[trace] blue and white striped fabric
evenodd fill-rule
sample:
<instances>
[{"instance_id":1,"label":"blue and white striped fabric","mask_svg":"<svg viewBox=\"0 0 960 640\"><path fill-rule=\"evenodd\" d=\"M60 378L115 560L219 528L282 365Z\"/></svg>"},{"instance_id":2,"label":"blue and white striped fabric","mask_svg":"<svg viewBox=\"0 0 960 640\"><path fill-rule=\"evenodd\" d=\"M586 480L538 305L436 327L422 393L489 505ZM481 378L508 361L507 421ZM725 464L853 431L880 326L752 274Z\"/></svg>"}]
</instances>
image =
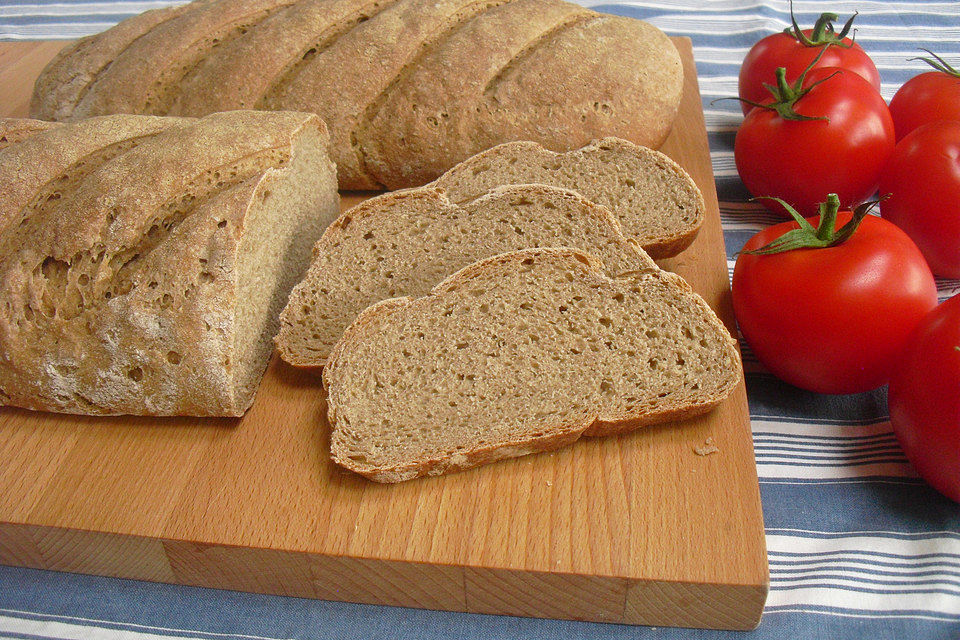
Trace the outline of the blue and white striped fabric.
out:
<instances>
[{"instance_id":1,"label":"blue and white striped fabric","mask_svg":"<svg viewBox=\"0 0 960 640\"><path fill-rule=\"evenodd\" d=\"M762 370L747 346L744 352L754 438L767 533L772 588L762 626L751 635L472 615L311 601L0 567L0 637L141 640L167 638L530 638L786 638L960 639L960 508L917 479L890 431L884 391L841 397L818 396L784 385ZM656 0L652 2L589 3L596 10L648 19L670 34L693 37L731 271L735 254L755 231L778 220L746 200L734 166L732 147L741 112L735 102L710 103L716 98L735 95L739 63L755 40L789 26L788 0ZM857 41L869 52L882 73L882 94L888 99L907 78L925 69L923 63L909 60L921 45L956 61L960 55L960 3L941 0L886 2L844 0L830 3L799 1L793 5L800 23L809 26L822 11L835 11L845 17L859 10ZM17 4L1 0L0 39L73 38L105 29L115 22L166 2L59 0ZM939 281L941 299L960 292L960 281Z\"/></svg>"}]
</instances>

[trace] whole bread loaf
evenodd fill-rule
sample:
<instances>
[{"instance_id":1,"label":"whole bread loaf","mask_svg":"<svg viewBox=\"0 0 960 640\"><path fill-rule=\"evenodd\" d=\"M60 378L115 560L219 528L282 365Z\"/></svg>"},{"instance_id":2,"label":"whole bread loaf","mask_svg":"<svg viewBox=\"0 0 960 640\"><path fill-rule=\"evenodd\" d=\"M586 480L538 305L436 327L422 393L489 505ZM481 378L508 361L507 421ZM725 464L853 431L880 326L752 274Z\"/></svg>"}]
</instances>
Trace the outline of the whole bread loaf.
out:
<instances>
[{"instance_id":1,"label":"whole bread loaf","mask_svg":"<svg viewBox=\"0 0 960 640\"><path fill-rule=\"evenodd\" d=\"M386 194L364 202L343 214L328 229L314 248L314 260L303 280L294 288L280 319L280 331L276 340L282 359L298 366L322 366L338 338L364 308L386 298L424 295L445 277L482 258L529 247L568 246L581 248L601 257L612 274L657 268L651 259L621 234L620 227L609 211L570 191L542 185L514 185L501 187L463 205L452 204L444 191L430 186Z\"/></svg>"},{"instance_id":2,"label":"whole bread loaf","mask_svg":"<svg viewBox=\"0 0 960 640\"><path fill-rule=\"evenodd\" d=\"M742 376L734 340L710 308L679 276L656 269L609 276L600 260L573 248L540 248L504 254L472 264L441 282L426 297L388 299L365 309L336 345L324 370L333 461L376 481L393 482L458 470L501 459L557 448L584 436L619 433L652 423L681 419L707 411L728 396Z\"/></svg>"},{"instance_id":3,"label":"whole bread loaf","mask_svg":"<svg viewBox=\"0 0 960 640\"><path fill-rule=\"evenodd\" d=\"M0 121L0 203L0 404L43 410L85 414L240 415L249 407L272 351L278 316L290 290L308 265L311 247L339 209L335 169L327 154L328 136L323 122L313 114L236 111L197 119L115 115L56 125L18 120Z\"/></svg>"},{"instance_id":4,"label":"whole bread loaf","mask_svg":"<svg viewBox=\"0 0 960 640\"><path fill-rule=\"evenodd\" d=\"M198 0L187 5L150 11L67 47L46 68L37 80L31 108L34 118L67 120L112 113L194 116L233 109L287 109L318 113L328 125L342 189L391 189L425 184L459 161L494 145L513 140L533 140L552 150L575 149L596 138L612 135L657 148L669 132L682 92L682 66L671 40L655 27L636 19L600 14L560 0Z\"/></svg>"}]
</instances>

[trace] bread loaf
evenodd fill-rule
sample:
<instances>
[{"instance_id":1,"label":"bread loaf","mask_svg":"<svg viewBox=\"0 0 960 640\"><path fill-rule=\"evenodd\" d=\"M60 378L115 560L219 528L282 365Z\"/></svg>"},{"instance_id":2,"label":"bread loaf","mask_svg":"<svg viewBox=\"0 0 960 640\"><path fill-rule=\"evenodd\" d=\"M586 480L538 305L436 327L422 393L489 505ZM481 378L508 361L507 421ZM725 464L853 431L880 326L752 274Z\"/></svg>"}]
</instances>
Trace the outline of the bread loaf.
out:
<instances>
[{"instance_id":1,"label":"bread loaf","mask_svg":"<svg viewBox=\"0 0 960 640\"><path fill-rule=\"evenodd\" d=\"M570 191L539 185L504 186L461 206L451 203L444 192L431 186L386 194L364 202L343 214L324 234L314 251L314 260L304 280L295 287L281 316L281 329L276 341L283 360L298 366L322 366L343 331L365 307L389 297L424 295L445 277L479 259L517 249L547 246L575 246L589 251L603 258L612 274L658 268L648 257L621 234L619 226L609 211Z\"/></svg>"},{"instance_id":2,"label":"bread loaf","mask_svg":"<svg viewBox=\"0 0 960 640\"><path fill-rule=\"evenodd\" d=\"M0 404L81 414L240 415L249 407L270 355L279 311L308 264L311 246L338 212L335 170L327 155L328 133L315 114L236 111L195 119L116 115L59 125L11 120L0 120L0 138L9 142L0 152L0 330Z\"/></svg>"},{"instance_id":3,"label":"bread loaf","mask_svg":"<svg viewBox=\"0 0 960 640\"><path fill-rule=\"evenodd\" d=\"M3 124L0 128L0 150L14 144L18 143L27 138L41 131L55 127L60 126L58 123L42 121L30 119L0 119Z\"/></svg>"},{"instance_id":4,"label":"bread loaf","mask_svg":"<svg viewBox=\"0 0 960 640\"><path fill-rule=\"evenodd\" d=\"M686 249L696 237L704 217L704 201L699 188L682 167L662 153L616 138L605 138L565 153L551 152L535 142L521 141L502 144L474 156L451 168L432 184L445 191L453 202L469 201L502 184L539 183L567 188L580 193L590 201L608 207L618 220L626 237L638 243L654 259L670 257Z\"/></svg>"},{"instance_id":5,"label":"bread loaf","mask_svg":"<svg viewBox=\"0 0 960 640\"><path fill-rule=\"evenodd\" d=\"M424 297L388 299L366 309L350 327L334 348L322 375L328 394L332 457L336 463L379 482L394 482L468 468L476 465L562 446L584 435L606 435L705 412L726 398L742 377L734 341L710 308L679 276L655 269L609 277L599 259L570 248L541 248L503 254L476 263L447 278Z\"/></svg>"},{"instance_id":6,"label":"bread loaf","mask_svg":"<svg viewBox=\"0 0 960 640\"><path fill-rule=\"evenodd\" d=\"M682 67L676 48L660 30L640 20L597 13L560 0L199 0L183 6L150 11L67 47L49 64L37 80L31 110L35 118L66 120L111 113L194 116L233 109L288 109L318 113L329 126L341 189L378 189L422 185L465 158L497 144L517 139L532 140L554 150L576 149L595 138L612 135L657 148L670 130L682 91Z\"/></svg>"}]
</instances>

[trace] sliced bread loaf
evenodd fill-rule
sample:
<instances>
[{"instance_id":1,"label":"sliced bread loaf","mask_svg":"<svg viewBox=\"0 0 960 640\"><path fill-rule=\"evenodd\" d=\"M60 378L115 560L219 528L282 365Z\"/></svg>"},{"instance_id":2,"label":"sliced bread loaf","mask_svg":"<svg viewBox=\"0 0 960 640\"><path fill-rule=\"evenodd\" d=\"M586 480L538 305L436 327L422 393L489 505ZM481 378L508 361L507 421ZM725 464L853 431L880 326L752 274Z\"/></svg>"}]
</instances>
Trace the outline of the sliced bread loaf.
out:
<instances>
[{"instance_id":1,"label":"sliced bread loaf","mask_svg":"<svg viewBox=\"0 0 960 640\"><path fill-rule=\"evenodd\" d=\"M707 411L728 396L742 375L734 340L710 308L679 276L655 269L610 277L599 260L573 248L540 248L504 254L472 264L441 282L425 297L388 299L366 309L338 342L324 370L334 462L374 480L392 482L463 469L504 458L556 448L585 435L607 435L652 423L680 419Z\"/></svg>"},{"instance_id":2,"label":"sliced bread loaf","mask_svg":"<svg viewBox=\"0 0 960 640\"><path fill-rule=\"evenodd\" d=\"M365 307L383 299L405 295L420 296L451 273L479 259L522 248L546 246L574 246L601 256L611 273L657 268L654 262L621 234L619 226L609 211L569 191L541 185L517 185L498 188L461 206L451 203L441 189L429 187L387 194L364 202L344 214L331 225L315 248L315 258L305 278L295 287L280 320L280 332L276 341L283 359L297 366L321 366L343 331Z\"/></svg>"},{"instance_id":3,"label":"sliced bread loaf","mask_svg":"<svg viewBox=\"0 0 960 640\"><path fill-rule=\"evenodd\" d=\"M594 141L580 149L563 153L555 153L534 142L511 142L497 146L470 158L450 169L432 184L446 191L453 202L469 201L497 186L506 184L539 183L571 189L593 202L608 207L618 219L626 236L635 241L654 259L673 256L688 247L696 237L704 217L704 202L701 192L690 176L675 162L664 154L622 139L609 137Z\"/></svg>"},{"instance_id":4,"label":"sliced bread loaf","mask_svg":"<svg viewBox=\"0 0 960 640\"><path fill-rule=\"evenodd\" d=\"M119 115L49 126L13 121L0 121L0 137L15 140L0 151L0 339L0 404L81 414L240 415L249 407L272 351L279 313L290 290L308 266L311 247L339 210L335 168L327 155L328 135L323 123L313 114L234 111L198 119Z\"/></svg>"}]
</instances>

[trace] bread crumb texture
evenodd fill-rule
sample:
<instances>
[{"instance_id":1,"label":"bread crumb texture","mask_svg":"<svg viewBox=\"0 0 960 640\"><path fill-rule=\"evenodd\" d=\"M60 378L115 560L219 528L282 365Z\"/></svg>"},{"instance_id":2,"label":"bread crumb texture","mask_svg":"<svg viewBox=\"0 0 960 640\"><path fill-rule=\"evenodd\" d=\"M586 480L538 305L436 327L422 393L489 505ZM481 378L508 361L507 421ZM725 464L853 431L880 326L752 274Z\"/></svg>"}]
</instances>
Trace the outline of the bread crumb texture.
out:
<instances>
[{"instance_id":1,"label":"bread crumb texture","mask_svg":"<svg viewBox=\"0 0 960 640\"><path fill-rule=\"evenodd\" d=\"M705 207L702 194L696 184L683 168L664 154L620 138L609 137L593 141L582 148L562 153L553 152L532 141L509 142L492 148L468 159L444 173L432 184L446 191L453 202L469 201L502 184L540 183L570 189L579 193L592 202L608 207L621 225L624 235L637 243L655 259L673 256L689 246L695 238L703 221Z\"/></svg>"},{"instance_id":2,"label":"bread crumb texture","mask_svg":"<svg viewBox=\"0 0 960 640\"><path fill-rule=\"evenodd\" d=\"M377 481L392 482L463 469L495 460L558 448L583 436L619 433L647 424L683 418L705 412L728 396L742 375L734 340L706 303L678 276L658 270L636 272L610 277L597 257L569 248L541 248L507 253L472 264L438 284L426 297L385 300L365 310L339 340L324 371L332 433L331 450L335 462Z\"/></svg>"},{"instance_id":3,"label":"bread crumb texture","mask_svg":"<svg viewBox=\"0 0 960 640\"><path fill-rule=\"evenodd\" d=\"M63 125L21 120L0 120L0 204L0 402L21 407L83 414L241 415L248 407L271 352L279 312L289 290L306 269L312 245L338 210L334 168L326 153L328 136L322 121L310 114L237 111L198 119L143 116L106 116Z\"/></svg>"},{"instance_id":4,"label":"bread crumb texture","mask_svg":"<svg viewBox=\"0 0 960 640\"><path fill-rule=\"evenodd\" d=\"M523 248L557 246L581 248L601 258L611 273L658 269L651 259L625 238L611 212L570 191L542 185L515 185L498 187L480 197L459 205L451 202L443 190L428 187L386 194L366 201L343 214L322 237L315 250L315 258L304 280L296 286L281 316L281 327L277 342L282 358L297 366L321 366L346 327L369 305L390 297L426 295L441 279L480 259Z\"/></svg>"}]
</instances>

